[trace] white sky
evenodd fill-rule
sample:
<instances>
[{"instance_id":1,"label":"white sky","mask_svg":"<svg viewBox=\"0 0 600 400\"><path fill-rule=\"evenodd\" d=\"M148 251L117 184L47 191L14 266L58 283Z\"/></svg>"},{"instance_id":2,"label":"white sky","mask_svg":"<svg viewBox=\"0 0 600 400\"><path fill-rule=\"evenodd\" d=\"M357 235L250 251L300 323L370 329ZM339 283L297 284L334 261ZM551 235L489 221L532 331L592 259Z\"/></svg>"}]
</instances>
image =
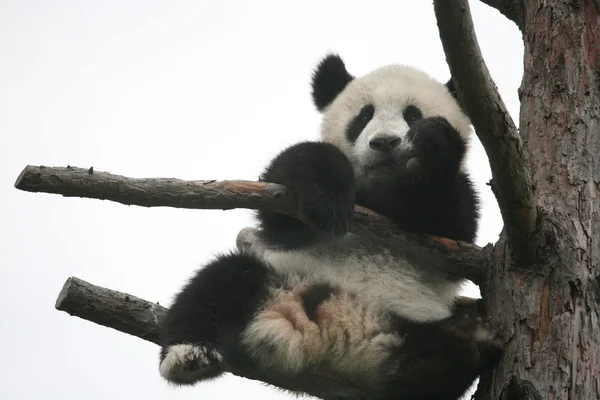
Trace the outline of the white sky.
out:
<instances>
[{"instance_id":1,"label":"white sky","mask_svg":"<svg viewBox=\"0 0 600 400\"><path fill-rule=\"evenodd\" d=\"M390 62L413 64L445 82L449 75L430 1L399 0L379 1L162 1L74 0L57 1L1 0L0 6L0 303L3 307L0 329L2 348L0 399L230 399L275 399L289 396L260 384L230 376L189 389L172 389L158 376L158 346L54 310L55 299L67 277L76 276L93 283L167 305L185 280L216 252L230 250L240 229L253 223L250 211L205 211L128 207L110 202L19 192L12 185L26 164L93 166L96 170L137 177L177 177L187 179L256 179L264 166L280 149L303 139L317 139L319 118L310 101L309 82L313 67L329 49L340 53L352 73L360 75ZM482 50L492 74L514 118L518 115L517 89L522 75L522 42L517 28L497 12L475 1L472 8ZM478 244L494 243L502 227L494 196L485 184L490 178L489 165L476 137L469 163L484 205ZM467 293L477 295L472 286Z\"/></svg>"}]
</instances>

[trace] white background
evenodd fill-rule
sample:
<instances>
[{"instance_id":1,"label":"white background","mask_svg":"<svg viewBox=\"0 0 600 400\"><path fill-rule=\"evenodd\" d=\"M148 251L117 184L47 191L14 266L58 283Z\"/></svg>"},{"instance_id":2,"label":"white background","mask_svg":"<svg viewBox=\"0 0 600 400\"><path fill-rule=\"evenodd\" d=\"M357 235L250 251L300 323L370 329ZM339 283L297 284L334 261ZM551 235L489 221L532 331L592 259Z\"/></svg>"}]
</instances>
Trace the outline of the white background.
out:
<instances>
[{"instance_id":1,"label":"white background","mask_svg":"<svg viewBox=\"0 0 600 400\"><path fill-rule=\"evenodd\" d=\"M51 1L2 0L0 4L0 285L2 361L0 365L0 399L17 399L278 399L289 395L231 375L190 389L172 389L157 375L158 346L54 310L55 299L67 277L76 276L93 283L167 305L185 280L216 252L230 250L240 229L253 223L252 214L246 210L208 211L128 207L116 203L21 192L12 187L17 176L27 164L61 166L72 165L136 177L176 177L186 179L256 179L264 166L279 150L300 140L318 138L319 115L311 104L309 83L313 67L327 51L339 51L351 73L360 75L390 62L405 63L420 67L444 82L449 75L430 1L373 0L367 1L146 1L92 0ZM481 46L492 74L514 118L518 115L517 89L522 75L522 43L517 27L493 9L472 0L472 9ZM472 173L484 202L478 245L496 241L502 221L487 182L490 178L489 164L476 137L469 160ZM478 296L473 286L466 292Z\"/></svg>"}]
</instances>

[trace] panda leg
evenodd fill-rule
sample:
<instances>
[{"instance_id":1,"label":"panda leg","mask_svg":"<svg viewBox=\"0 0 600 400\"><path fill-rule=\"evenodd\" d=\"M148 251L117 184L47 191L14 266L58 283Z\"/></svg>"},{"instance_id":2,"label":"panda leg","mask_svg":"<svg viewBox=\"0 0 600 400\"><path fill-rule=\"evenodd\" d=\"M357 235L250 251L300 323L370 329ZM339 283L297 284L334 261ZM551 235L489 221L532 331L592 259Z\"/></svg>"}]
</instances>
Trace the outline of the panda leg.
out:
<instances>
[{"instance_id":1,"label":"panda leg","mask_svg":"<svg viewBox=\"0 0 600 400\"><path fill-rule=\"evenodd\" d=\"M403 344L392 358L388 368L389 378L386 387L389 395L408 398L434 400L457 400L466 392L478 376L497 361L502 353L502 342L497 333L486 321L466 315L455 314L445 320L416 326L409 329Z\"/></svg>"},{"instance_id":2,"label":"panda leg","mask_svg":"<svg viewBox=\"0 0 600 400\"><path fill-rule=\"evenodd\" d=\"M411 158L407 162L408 173L395 184L378 184L357 193L358 203L392 219L404 230L419 233L426 233L472 243L476 238L479 216L479 202L477 194L469 177L461 170L466 150L466 143L457 130L444 117L433 117L414 122L407 135L413 147L409 153ZM415 160L419 160L412 167L408 166Z\"/></svg>"},{"instance_id":3,"label":"panda leg","mask_svg":"<svg viewBox=\"0 0 600 400\"><path fill-rule=\"evenodd\" d=\"M200 381L215 378L224 373L224 364L233 364L239 359L243 359L238 341L238 337L266 296L270 270L268 266L252 255L235 253L219 257L198 271L176 296L173 303L165 316L161 321L161 341L163 345L160 354L160 374L169 382L180 385L190 385Z\"/></svg>"}]
</instances>

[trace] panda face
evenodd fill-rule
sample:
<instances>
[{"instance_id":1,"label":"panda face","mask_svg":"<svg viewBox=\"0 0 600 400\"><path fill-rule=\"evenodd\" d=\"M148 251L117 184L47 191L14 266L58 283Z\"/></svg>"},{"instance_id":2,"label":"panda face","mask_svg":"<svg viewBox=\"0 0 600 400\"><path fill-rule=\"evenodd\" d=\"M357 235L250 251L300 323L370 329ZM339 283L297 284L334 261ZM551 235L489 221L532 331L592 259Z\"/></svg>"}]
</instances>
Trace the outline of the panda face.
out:
<instances>
[{"instance_id":1,"label":"panda face","mask_svg":"<svg viewBox=\"0 0 600 400\"><path fill-rule=\"evenodd\" d=\"M362 77L355 78L348 74L342 61L338 56L330 55L318 67L313 80L313 98L317 107L324 113L321 129L322 140L335 145L347 155L354 166L357 178L401 170L411 155L412 145L410 128L421 119L437 116L445 117L467 142L470 134L470 121L462 111L447 87L420 70L407 66L393 65L380 68Z\"/></svg>"},{"instance_id":2,"label":"panda face","mask_svg":"<svg viewBox=\"0 0 600 400\"><path fill-rule=\"evenodd\" d=\"M350 101L342 106L346 123L342 125L334 123L331 130L326 129L326 122L322 132L324 141L330 142L341 148L348 156L358 172L365 173L375 173L391 169L398 170L399 165L406 165L407 160L411 153L411 138L409 134L410 128L418 121L426 117L417 101L409 97L404 98L396 96L381 96L375 95L365 96L358 101ZM325 116L326 121L332 113L328 111Z\"/></svg>"}]
</instances>

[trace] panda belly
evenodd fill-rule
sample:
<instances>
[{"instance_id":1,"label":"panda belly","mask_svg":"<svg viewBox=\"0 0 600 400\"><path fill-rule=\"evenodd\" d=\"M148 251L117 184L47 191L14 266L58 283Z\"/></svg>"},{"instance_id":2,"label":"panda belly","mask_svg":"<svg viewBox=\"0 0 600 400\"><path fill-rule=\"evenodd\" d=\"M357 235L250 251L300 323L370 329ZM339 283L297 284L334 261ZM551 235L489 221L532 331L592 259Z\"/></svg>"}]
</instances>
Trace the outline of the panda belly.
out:
<instances>
[{"instance_id":1,"label":"panda belly","mask_svg":"<svg viewBox=\"0 0 600 400\"><path fill-rule=\"evenodd\" d=\"M442 271L424 271L412 265L401 256L391 254L388 250L380 249L373 251L374 246L356 235L348 234L342 239L321 244L302 250L288 251L264 250L261 257L292 287L303 285L327 284L340 291L356 297L373 308L378 308L415 322L425 322L439 320L450 316L452 305L460 289L461 282L450 281Z\"/></svg>"},{"instance_id":2,"label":"panda belly","mask_svg":"<svg viewBox=\"0 0 600 400\"><path fill-rule=\"evenodd\" d=\"M293 376L304 371L322 368L326 371L335 372L361 380L366 384L378 384L381 376L379 372L381 363L403 345L403 333L393 329L393 321L387 313L369 303L348 293L336 292L319 303L312 316L305 308L303 301L314 286L305 281L296 283L292 286L274 288L269 299L257 313L241 335L241 345L255 364L265 371L283 375Z\"/></svg>"},{"instance_id":3,"label":"panda belly","mask_svg":"<svg viewBox=\"0 0 600 400\"><path fill-rule=\"evenodd\" d=\"M356 237L348 237L341 240L298 251L263 250L261 257L273 270L279 283L271 288L269 297L242 334L242 344L252 357L263 367L291 374L319 366L363 380L365 384L378 385L381 377L380 368L385 361L402 347L405 332L397 326L398 318L418 322L438 320L451 316L450 306L457 293L458 285L432 275L429 285L422 284L424 276L403 259L382 252L370 253L360 246Z\"/></svg>"}]
</instances>

